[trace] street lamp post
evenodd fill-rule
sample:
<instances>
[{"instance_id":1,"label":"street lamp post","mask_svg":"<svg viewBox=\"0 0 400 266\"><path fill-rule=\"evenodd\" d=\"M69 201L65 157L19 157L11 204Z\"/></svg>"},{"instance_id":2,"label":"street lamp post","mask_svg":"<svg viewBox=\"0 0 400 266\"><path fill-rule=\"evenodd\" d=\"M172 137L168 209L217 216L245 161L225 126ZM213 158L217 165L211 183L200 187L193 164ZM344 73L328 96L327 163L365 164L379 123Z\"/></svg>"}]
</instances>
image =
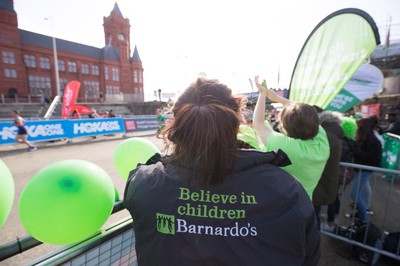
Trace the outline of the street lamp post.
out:
<instances>
[{"instance_id":1,"label":"street lamp post","mask_svg":"<svg viewBox=\"0 0 400 266\"><path fill-rule=\"evenodd\" d=\"M56 83L56 96L60 96L60 88L59 79L58 60L57 53L56 40L54 36L54 26L53 19L51 19L52 37L53 54L54 58L54 67ZM50 20L47 18L45 18L46 21Z\"/></svg>"},{"instance_id":2,"label":"street lamp post","mask_svg":"<svg viewBox=\"0 0 400 266\"><path fill-rule=\"evenodd\" d=\"M54 36L54 34L52 38L53 40L53 50L54 58L55 72L56 84L57 96L61 95L60 94L59 74L58 65L58 59L57 54L56 41Z\"/></svg>"}]
</instances>

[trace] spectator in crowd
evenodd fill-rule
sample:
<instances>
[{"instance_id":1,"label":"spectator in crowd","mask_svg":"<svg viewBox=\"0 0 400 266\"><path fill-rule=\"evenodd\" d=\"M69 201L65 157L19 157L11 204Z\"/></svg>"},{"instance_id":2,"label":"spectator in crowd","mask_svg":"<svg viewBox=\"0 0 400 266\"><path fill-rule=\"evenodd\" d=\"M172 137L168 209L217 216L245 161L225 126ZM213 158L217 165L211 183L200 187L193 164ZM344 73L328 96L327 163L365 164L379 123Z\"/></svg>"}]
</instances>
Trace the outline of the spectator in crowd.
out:
<instances>
[{"instance_id":1,"label":"spectator in crowd","mask_svg":"<svg viewBox=\"0 0 400 266\"><path fill-rule=\"evenodd\" d=\"M89 118L94 119L99 117L99 116L96 110L94 109L92 109L92 111L88 116ZM91 136L91 138L95 139L98 137L96 136Z\"/></svg>"},{"instance_id":2,"label":"spectator in crowd","mask_svg":"<svg viewBox=\"0 0 400 266\"><path fill-rule=\"evenodd\" d=\"M16 135L15 140L17 142L26 144L28 147L27 151L30 152L37 150L37 147L33 146L27 139L27 131L25 127L25 120L22 118L17 110L13 110L11 113L14 119L13 125L14 125L17 127L18 131Z\"/></svg>"},{"instance_id":3,"label":"spectator in crowd","mask_svg":"<svg viewBox=\"0 0 400 266\"><path fill-rule=\"evenodd\" d=\"M103 113L102 118L109 118L109 111L107 110Z\"/></svg>"},{"instance_id":4,"label":"spectator in crowd","mask_svg":"<svg viewBox=\"0 0 400 266\"><path fill-rule=\"evenodd\" d=\"M43 92L43 90L39 90L38 97L41 105L44 106L45 104L45 96Z\"/></svg>"},{"instance_id":5,"label":"spectator in crowd","mask_svg":"<svg viewBox=\"0 0 400 266\"><path fill-rule=\"evenodd\" d=\"M168 137L175 147L170 157L154 156L131 172L125 188L124 203L134 220L134 228L136 240L137 265L317 265L320 255L320 238L312 205L307 194L301 185L294 177L277 166L287 162L287 157L278 157L275 152L264 153L254 150L240 150L236 139L242 118L241 113L243 102L241 97L233 95L231 89L217 81L200 78L184 91L175 104L172 110L175 120L167 130Z\"/></svg>"},{"instance_id":6,"label":"spectator in crowd","mask_svg":"<svg viewBox=\"0 0 400 266\"><path fill-rule=\"evenodd\" d=\"M381 144L382 149L384 148L385 142L385 141L382 135L383 131L379 125L379 118L375 115L369 117L371 120L373 124L373 130L374 136L378 139ZM364 190L367 208L367 214L369 215L373 215L373 211L371 210L372 190L370 182L370 180L368 180L365 186Z\"/></svg>"},{"instance_id":7,"label":"spectator in crowd","mask_svg":"<svg viewBox=\"0 0 400 266\"><path fill-rule=\"evenodd\" d=\"M92 112L87 116L90 118L98 118L99 116L96 110L93 109Z\"/></svg>"},{"instance_id":8,"label":"spectator in crowd","mask_svg":"<svg viewBox=\"0 0 400 266\"><path fill-rule=\"evenodd\" d=\"M362 118L357 121L357 127L356 140L357 144L353 153L354 159L354 163L363 165L379 167L380 165L382 154L382 147L380 141L375 136L373 132L374 128L374 122L369 118ZM369 170L361 170L361 173L355 172L353 178L353 182L351 196L355 203L358 212L359 222L364 223L368 220L368 205L365 190L365 188L373 172Z\"/></svg>"},{"instance_id":9,"label":"spectator in crowd","mask_svg":"<svg viewBox=\"0 0 400 266\"><path fill-rule=\"evenodd\" d=\"M116 117L115 113L111 108L109 111L109 117L111 118Z\"/></svg>"},{"instance_id":10,"label":"spectator in crowd","mask_svg":"<svg viewBox=\"0 0 400 266\"><path fill-rule=\"evenodd\" d=\"M80 119L81 117L81 116L78 110L76 109L74 109L71 115L72 119Z\"/></svg>"},{"instance_id":11,"label":"spectator in crowd","mask_svg":"<svg viewBox=\"0 0 400 266\"><path fill-rule=\"evenodd\" d=\"M274 91L259 83L257 75L255 80L259 93L259 97L255 109L253 122L253 126L260 143L260 150L265 151L271 151L281 149L288 155L293 164L283 168L297 178L304 187L311 200L314 189L317 185L329 156L329 144L325 130L320 126L318 114L314 107L307 104L299 103L293 103L287 99L279 95ZM280 132L276 132L265 118L265 97L268 97L271 101L281 103L284 107L280 113L279 126Z\"/></svg>"},{"instance_id":12,"label":"spectator in crowd","mask_svg":"<svg viewBox=\"0 0 400 266\"><path fill-rule=\"evenodd\" d=\"M400 120L396 118L396 114L394 113L389 113L385 115L385 120L388 121L389 124L388 125L384 130L385 133L390 133L395 134L400 136Z\"/></svg>"},{"instance_id":13,"label":"spectator in crowd","mask_svg":"<svg viewBox=\"0 0 400 266\"><path fill-rule=\"evenodd\" d=\"M363 116L361 113L355 111L353 106L352 108L350 108L346 113L345 111L345 116L348 117L350 117L356 120L364 117Z\"/></svg>"},{"instance_id":14,"label":"spectator in crowd","mask_svg":"<svg viewBox=\"0 0 400 266\"><path fill-rule=\"evenodd\" d=\"M330 149L329 157L327 161L321 177L313 193L312 199L318 223L320 224L320 216L321 207L334 203L337 197L340 174L340 163L342 148L342 140L345 135L341 126L342 122L342 116L339 112L325 111L321 111L319 115L321 125L326 131ZM333 232L335 226L334 220L335 216L328 212L328 216L327 223L323 223L320 227L321 229Z\"/></svg>"},{"instance_id":15,"label":"spectator in crowd","mask_svg":"<svg viewBox=\"0 0 400 266\"><path fill-rule=\"evenodd\" d=\"M355 138L357 131L357 124L355 119L348 117L343 117L343 120L341 126L344 132L344 137L342 140L342 149L341 162L352 163L354 162L353 155L356 144ZM341 167L341 175L340 184L344 185L345 187L351 183L353 179L353 168ZM338 212L338 208L337 210L334 212Z\"/></svg>"},{"instance_id":16,"label":"spectator in crowd","mask_svg":"<svg viewBox=\"0 0 400 266\"><path fill-rule=\"evenodd\" d=\"M383 137L379 135L382 135L384 133L382 127L380 126L380 122L378 116L376 115L369 116L372 120L374 124L374 133L377 138L382 142L384 142ZM382 147L383 145L385 143L382 143Z\"/></svg>"}]
</instances>

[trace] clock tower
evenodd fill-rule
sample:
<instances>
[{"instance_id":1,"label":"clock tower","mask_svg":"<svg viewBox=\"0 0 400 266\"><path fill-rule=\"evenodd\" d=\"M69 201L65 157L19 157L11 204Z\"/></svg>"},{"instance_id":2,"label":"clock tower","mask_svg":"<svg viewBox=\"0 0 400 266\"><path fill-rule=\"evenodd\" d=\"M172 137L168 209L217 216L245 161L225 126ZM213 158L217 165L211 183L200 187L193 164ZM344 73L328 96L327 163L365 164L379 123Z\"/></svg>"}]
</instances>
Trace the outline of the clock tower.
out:
<instances>
[{"instance_id":1,"label":"clock tower","mask_svg":"<svg viewBox=\"0 0 400 266\"><path fill-rule=\"evenodd\" d=\"M111 45L120 49L120 57L122 62L128 62L130 57L130 26L129 19L124 18L119 8L117 3L115 3L114 7L109 16L103 18L103 24L105 36L105 45Z\"/></svg>"}]
</instances>

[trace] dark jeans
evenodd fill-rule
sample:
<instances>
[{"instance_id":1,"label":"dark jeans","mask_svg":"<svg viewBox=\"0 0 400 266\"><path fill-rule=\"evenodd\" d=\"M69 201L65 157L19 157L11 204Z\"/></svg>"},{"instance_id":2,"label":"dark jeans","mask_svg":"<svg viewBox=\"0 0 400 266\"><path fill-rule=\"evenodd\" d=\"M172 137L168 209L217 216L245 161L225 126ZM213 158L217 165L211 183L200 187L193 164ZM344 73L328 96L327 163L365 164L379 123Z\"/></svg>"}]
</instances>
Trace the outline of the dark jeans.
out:
<instances>
[{"instance_id":1,"label":"dark jeans","mask_svg":"<svg viewBox=\"0 0 400 266\"><path fill-rule=\"evenodd\" d=\"M340 201L338 196L337 194L335 201L332 203L328 205L327 214L327 221L330 222L334 222L335 218L335 214L336 216L339 212L340 206Z\"/></svg>"}]
</instances>

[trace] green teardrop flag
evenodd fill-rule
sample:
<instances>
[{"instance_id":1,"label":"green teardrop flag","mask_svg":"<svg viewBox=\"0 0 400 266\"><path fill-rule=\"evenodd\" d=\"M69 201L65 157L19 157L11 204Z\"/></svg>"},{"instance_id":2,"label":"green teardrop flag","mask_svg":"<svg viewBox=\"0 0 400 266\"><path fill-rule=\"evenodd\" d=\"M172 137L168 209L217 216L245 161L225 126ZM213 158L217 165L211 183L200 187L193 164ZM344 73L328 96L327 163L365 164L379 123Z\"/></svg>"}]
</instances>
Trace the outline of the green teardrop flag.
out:
<instances>
[{"instance_id":1,"label":"green teardrop flag","mask_svg":"<svg viewBox=\"0 0 400 266\"><path fill-rule=\"evenodd\" d=\"M240 125L239 130L237 137L237 139L242 141L248 144L254 148L257 149L259 149L259 147L257 139L256 134L253 128L249 126L245 125Z\"/></svg>"},{"instance_id":2,"label":"green teardrop flag","mask_svg":"<svg viewBox=\"0 0 400 266\"><path fill-rule=\"evenodd\" d=\"M339 112L344 113L355 105L366 99L371 96L382 88L384 77L382 71L376 67L372 65L368 64L362 64L357 70L351 79L346 83L344 87L335 97L330 103L326 109Z\"/></svg>"},{"instance_id":3,"label":"green teardrop flag","mask_svg":"<svg viewBox=\"0 0 400 266\"><path fill-rule=\"evenodd\" d=\"M337 11L328 16L317 25L308 38L303 47L297 60L292 76L289 92L289 100L296 102L300 102L318 106L325 109L353 75L360 66L369 56L380 42L378 30L372 18L365 12L358 9L351 8Z\"/></svg>"},{"instance_id":4,"label":"green teardrop flag","mask_svg":"<svg viewBox=\"0 0 400 266\"><path fill-rule=\"evenodd\" d=\"M65 160L50 165L40 170L29 182L25 187L22 192L19 203L19 215L22 224L29 234L38 240L48 244L60 245L71 244L85 239L96 233L107 220L111 214L114 205L115 193L114 186L108 174L100 167L93 163L82 160Z\"/></svg>"},{"instance_id":5,"label":"green teardrop flag","mask_svg":"<svg viewBox=\"0 0 400 266\"><path fill-rule=\"evenodd\" d=\"M13 204L14 196L15 191L13 178L11 173L5 163L1 160L0 161L0 228L3 226L9 214Z\"/></svg>"}]
</instances>

